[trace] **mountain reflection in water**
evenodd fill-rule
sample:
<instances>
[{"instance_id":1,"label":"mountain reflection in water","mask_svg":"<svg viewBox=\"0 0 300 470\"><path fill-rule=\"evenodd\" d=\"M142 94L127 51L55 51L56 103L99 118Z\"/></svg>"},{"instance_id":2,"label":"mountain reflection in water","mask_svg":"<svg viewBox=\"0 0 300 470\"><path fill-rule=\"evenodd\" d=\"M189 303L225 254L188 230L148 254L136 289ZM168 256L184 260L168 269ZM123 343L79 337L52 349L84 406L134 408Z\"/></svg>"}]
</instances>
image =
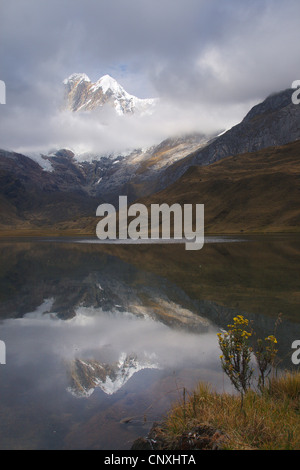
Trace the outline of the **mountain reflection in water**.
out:
<instances>
[{"instance_id":1,"label":"mountain reflection in water","mask_svg":"<svg viewBox=\"0 0 300 470\"><path fill-rule=\"evenodd\" d=\"M277 332L280 354L286 367L290 364L291 343L300 337L298 312L300 291L298 278L300 254L297 237L283 241L273 237L241 243L217 239L197 253L186 253L183 246L105 246L71 241L59 243L36 240L12 242L2 240L0 244L1 267L0 272L0 339L5 341L7 351L6 366L0 366L1 418L0 422L1 448L114 449L128 449L136 436L146 434L152 423L165 413L174 399L180 398L184 386L190 391L199 380L206 380L219 390L233 390L221 371L216 333L228 323L236 312L242 313L253 321L255 329L262 335L272 333L277 315L282 311L284 319Z\"/></svg>"}]
</instances>

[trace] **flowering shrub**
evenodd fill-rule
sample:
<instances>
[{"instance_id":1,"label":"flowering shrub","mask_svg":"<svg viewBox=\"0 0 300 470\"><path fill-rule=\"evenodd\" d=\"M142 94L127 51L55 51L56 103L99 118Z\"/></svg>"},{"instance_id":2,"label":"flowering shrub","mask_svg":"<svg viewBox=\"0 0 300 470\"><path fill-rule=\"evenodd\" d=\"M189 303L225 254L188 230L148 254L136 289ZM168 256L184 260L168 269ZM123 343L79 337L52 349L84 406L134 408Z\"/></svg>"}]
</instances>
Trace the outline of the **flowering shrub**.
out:
<instances>
[{"instance_id":1,"label":"flowering shrub","mask_svg":"<svg viewBox=\"0 0 300 470\"><path fill-rule=\"evenodd\" d=\"M252 349L249 343L249 339L253 333L245 330L248 326L249 321L239 314L238 316L233 318L233 324L228 326L228 331L218 334L219 343L222 354L220 357L223 370L229 377L236 389L243 394L249 388L253 370L250 366L251 355Z\"/></svg>"},{"instance_id":2,"label":"flowering shrub","mask_svg":"<svg viewBox=\"0 0 300 470\"><path fill-rule=\"evenodd\" d=\"M249 331L249 321L240 315L233 318L233 324L228 325L228 330L223 333L217 333L219 344L222 354L220 357L223 370L228 376L236 389L242 396L250 386L253 373L253 369L250 363L253 352L257 361L259 372L258 385L261 391L265 385L265 379L270 373L276 355L278 351L276 348L277 341L274 335L269 335L264 341L260 339L257 340L257 345L254 351L250 343L250 339L253 331Z\"/></svg>"}]
</instances>

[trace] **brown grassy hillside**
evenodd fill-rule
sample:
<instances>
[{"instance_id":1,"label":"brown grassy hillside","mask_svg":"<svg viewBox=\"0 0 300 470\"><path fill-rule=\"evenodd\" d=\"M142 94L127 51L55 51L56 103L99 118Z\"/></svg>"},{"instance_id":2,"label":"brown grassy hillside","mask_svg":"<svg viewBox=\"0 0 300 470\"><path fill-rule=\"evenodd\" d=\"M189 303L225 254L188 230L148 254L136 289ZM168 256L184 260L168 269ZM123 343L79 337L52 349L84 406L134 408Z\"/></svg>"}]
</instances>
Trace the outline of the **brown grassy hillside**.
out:
<instances>
[{"instance_id":1,"label":"brown grassy hillside","mask_svg":"<svg viewBox=\"0 0 300 470\"><path fill-rule=\"evenodd\" d=\"M250 232L294 232L300 230L300 140L284 146L268 148L254 153L249 153L223 159L209 166L201 167L193 166L177 181L166 189L140 201L148 205L155 203L205 204L205 233L227 233Z\"/></svg>"}]
</instances>

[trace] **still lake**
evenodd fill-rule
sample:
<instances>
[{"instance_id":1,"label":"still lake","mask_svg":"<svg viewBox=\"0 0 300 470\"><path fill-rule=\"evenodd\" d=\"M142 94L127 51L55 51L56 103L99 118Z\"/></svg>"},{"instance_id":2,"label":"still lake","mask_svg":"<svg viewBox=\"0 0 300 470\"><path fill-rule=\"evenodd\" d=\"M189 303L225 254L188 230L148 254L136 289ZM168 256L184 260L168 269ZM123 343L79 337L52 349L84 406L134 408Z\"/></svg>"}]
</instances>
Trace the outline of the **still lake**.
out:
<instances>
[{"instance_id":1,"label":"still lake","mask_svg":"<svg viewBox=\"0 0 300 470\"><path fill-rule=\"evenodd\" d=\"M0 364L0 449L92 449L115 450L129 449L136 438L147 434L153 422L159 420L168 410L173 402L182 398L183 388L191 392L199 381L209 382L217 391L234 391L221 369L216 334L230 322L235 314L242 314L249 319L258 335L264 337L274 333L275 323L280 313L282 320L276 328L281 369L291 369L292 342L300 338L300 235L271 235L267 236L206 237L203 249L198 251L185 251L184 244L109 245L83 239L0 239L0 339L6 346L5 364Z\"/></svg>"}]
</instances>

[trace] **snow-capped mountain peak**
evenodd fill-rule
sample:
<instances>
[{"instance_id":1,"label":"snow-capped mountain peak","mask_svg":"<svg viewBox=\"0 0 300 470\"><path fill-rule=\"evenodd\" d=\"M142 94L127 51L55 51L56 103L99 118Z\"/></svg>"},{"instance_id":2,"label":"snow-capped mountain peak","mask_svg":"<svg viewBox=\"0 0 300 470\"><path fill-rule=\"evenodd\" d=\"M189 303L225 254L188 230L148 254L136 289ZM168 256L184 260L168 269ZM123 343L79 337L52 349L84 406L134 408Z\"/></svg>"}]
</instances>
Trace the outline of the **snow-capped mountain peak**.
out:
<instances>
[{"instance_id":1,"label":"snow-capped mountain peak","mask_svg":"<svg viewBox=\"0 0 300 470\"><path fill-rule=\"evenodd\" d=\"M85 73L74 73L62 82L65 84L67 108L73 111L90 111L97 108L102 107L107 104L115 108L117 115L132 114L136 112L141 114L148 113L152 113L157 99L141 99L128 93L114 78L107 74L103 76L93 84Z\"/></svg>"},{"instance_id":2,"label":"snow-capped mountain peak","mask_svg":"<svg viewBox=\"0 0 300 470\"><path fill-rule=\"evenodd\" d=\"M95 89L102 88L104 95L109 90L114 93L122 93L122 92L126 93L124 89L121 86L114 78L107 74L100 78L91 88L97 90Z\"/></svg>"}]
</instances>

